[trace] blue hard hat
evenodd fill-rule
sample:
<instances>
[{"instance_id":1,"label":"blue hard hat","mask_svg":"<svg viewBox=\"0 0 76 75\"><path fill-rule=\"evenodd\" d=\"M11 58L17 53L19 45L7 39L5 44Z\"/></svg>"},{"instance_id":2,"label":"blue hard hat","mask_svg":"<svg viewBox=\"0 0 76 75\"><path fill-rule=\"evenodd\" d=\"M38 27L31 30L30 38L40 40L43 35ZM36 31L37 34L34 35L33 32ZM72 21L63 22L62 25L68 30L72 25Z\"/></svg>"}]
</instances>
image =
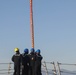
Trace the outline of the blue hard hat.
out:
<instances>
[{"instance_id":1,"label":"blue hard hat","mask_svg":"<svg viewBox=\"0 0 76 75\"><path fill-rule=\"evenodd\" d=\"M34 48L31 48L30 51L33 52L35 51Z\"/></svg>"},{"instance_id":2,"label":"blue hard hat","mask_svg":"<svg viewBox=\"0 0 76 75\"><path fill-rule=\"evenodd\" d=\"M24 50L24 53L28 53L28 49L26 47Z\"/></svg>"},{"instance_id":3,"label":"blue hard hat","mask_svg":"<svg viewBox=\"0 0 76 75\"><path fill-rule=\"evenodd\" d=\"M37 49L36 53L41 53L40 49Z\"/></svg>"}]
</instances>

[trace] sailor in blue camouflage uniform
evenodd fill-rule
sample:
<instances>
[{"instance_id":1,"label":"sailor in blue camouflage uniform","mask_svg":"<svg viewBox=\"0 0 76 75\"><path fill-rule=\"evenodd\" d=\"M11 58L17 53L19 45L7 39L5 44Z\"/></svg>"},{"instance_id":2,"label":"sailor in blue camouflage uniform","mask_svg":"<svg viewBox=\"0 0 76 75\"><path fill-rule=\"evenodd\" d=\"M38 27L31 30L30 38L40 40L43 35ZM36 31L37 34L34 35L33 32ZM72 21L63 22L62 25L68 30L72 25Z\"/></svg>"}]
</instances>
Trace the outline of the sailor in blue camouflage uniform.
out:
<instances>
[{"instance_id":1,"label":"sailor in blue camouflage uniform","mask_svg":"<svg viewBox=\"0 0 76 75\"><path fill-rule=\"evenodd\" d=\"M35 75L35 65L36 57L34 48L31 48L29 56L30 61L29 64L29 75Z\"/></svg>"},{"instance_id":2,"label":"sailor in blue camouflage uniform","mask_svg":"<svg viewBox=\"0 0 76 75\"><path fill-rule=\"evenodd\" d=\"M43 58L40 53L41 53L40 49L39 49L35 52L36 56L35 67L35 75L42 75L41 70L41 62Z\"/></svg>"},{"instance_id":3,"label":"sailor in blue camouflage uniform","mask_svg":"<svg viewBox=\"0 0 76 75\"><path fill-rule=\"evenodd\" d=\"M22 75L28 75L29 67L29 59L28 55L29 51L26 47L24 50L24 53L22 55L22 67L23 65L22 70Z\"/></svg>"}]
</instances>

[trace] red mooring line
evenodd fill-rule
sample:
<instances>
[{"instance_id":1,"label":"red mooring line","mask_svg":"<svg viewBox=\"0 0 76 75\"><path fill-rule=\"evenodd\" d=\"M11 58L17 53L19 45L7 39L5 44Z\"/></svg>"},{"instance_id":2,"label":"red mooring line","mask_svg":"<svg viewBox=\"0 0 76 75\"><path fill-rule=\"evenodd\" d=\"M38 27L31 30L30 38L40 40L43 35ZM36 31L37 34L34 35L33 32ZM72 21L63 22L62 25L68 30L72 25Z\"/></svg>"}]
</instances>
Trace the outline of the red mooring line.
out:
<instances>
[{"instance_id":1,"label":"red mooring line","mask_svg":"<svg viewBox=\"0 0 76 75\"><path fill-rule=\"evenodd\" d=\"M33 49L34 47L34 30L33 19L33 15L32 2L34 1L30 0L30 23L31 35L32 47Z\"/></svg>"}]
</instances>

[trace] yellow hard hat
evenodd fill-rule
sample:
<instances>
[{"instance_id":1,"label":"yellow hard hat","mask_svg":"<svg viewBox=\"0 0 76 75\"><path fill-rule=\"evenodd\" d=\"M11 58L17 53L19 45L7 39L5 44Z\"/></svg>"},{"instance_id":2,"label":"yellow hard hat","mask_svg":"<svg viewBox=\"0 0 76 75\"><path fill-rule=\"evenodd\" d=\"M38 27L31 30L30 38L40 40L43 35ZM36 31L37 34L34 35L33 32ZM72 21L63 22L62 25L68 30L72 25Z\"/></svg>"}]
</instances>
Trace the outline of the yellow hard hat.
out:
<instances>
[{"instance_id":1,"label":"yellow hard hat","mask_svg":"<svg viewBox=\"0 0 76 75\"><path fill-rule=\"evenodd\" d=\"M19 51L19 48L15 48L14 50L15 52Z\"/></svg>"}]
</instances>

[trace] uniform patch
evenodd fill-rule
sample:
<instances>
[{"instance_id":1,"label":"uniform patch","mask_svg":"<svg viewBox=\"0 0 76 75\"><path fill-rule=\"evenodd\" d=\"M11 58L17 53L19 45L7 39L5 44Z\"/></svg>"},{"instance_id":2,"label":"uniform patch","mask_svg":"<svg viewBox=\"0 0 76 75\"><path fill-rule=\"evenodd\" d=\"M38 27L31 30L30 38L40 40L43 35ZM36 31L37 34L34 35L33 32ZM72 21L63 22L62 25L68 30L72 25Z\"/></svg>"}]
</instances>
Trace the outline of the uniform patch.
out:
<instances>
[{"instance_id":1,"label":"uniform patch","mask_svg":"<svg viewBox=\"0 0 76 75\"><path fill-rule=\"evenodd\" d=\"M32 56L32 60L34 60L34 58Z\"/></svg>"}]
</instances>

